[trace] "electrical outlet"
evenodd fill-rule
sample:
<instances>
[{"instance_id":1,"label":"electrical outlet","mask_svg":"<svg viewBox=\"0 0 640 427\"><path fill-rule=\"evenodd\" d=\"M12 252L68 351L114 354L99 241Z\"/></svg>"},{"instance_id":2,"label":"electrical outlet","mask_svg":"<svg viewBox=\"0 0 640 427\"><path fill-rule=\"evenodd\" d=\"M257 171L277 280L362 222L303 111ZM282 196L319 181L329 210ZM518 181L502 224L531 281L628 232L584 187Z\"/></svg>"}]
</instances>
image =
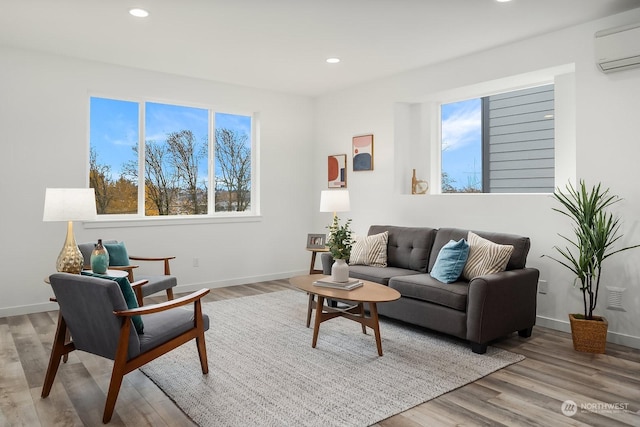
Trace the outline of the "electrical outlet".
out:
<instances>
[{"instance_id":1,"label":"electrical outlet","mask_svg":"<svg viewBox=\"0 0 640 427\"><path fill-rule=\"evenodd\" d=\"M539 280L538 285L538 292L541 294L547 294L548 292L548 282L545 280Z\"/></svg>"},{"instance_id":2,"label":"electrical outlet","mask_svg":"<svg viewBox=\"0 0 640 427\"><path fill-rule=\"evenodd\" d=\"M193 259L193 267L199 267L199 258L195 257Z\"/></svg>"}]
</instances>

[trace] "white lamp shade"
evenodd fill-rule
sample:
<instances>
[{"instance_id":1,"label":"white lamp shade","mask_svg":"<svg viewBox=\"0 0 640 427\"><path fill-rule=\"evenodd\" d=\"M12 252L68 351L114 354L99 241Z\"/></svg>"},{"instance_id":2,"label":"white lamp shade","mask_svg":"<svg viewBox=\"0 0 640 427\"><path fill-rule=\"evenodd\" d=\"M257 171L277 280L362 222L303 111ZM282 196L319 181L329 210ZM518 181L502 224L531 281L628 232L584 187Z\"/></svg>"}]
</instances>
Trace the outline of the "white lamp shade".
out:
<instances>
[{"instance_id":1,"label":"white lamp shade","mask_svg":"<svg viewBox=\"0 0 640 427\"><path fill-rule=\"evenodd\" d=\"M43 221L82 221L95 220L97 216L95 197L95 192L93 188L46 188Z\"/></svg>"},{"instance_id":2,"label":"white lamp shade","mask_svg":"<svg viewBox=\"0 0 640 427\"><path fill-rule=\"evenodd\" d=\"M320 212L345 212L350 211L350 203L349 194L348 190L325 190L321 192L320 207Z\"/></svg>"}]
</instances>

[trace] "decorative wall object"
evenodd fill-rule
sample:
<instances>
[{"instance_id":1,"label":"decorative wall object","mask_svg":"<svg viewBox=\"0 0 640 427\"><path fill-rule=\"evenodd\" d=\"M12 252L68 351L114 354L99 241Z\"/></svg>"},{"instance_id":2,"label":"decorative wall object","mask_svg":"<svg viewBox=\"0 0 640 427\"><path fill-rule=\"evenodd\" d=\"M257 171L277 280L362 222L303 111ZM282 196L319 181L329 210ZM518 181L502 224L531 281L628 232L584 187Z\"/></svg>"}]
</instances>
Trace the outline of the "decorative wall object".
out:
<instances>
[{"instance_id":1,"label":"decorative wall object","mask_svg":"<svg viewBox=\"0 0 640 427\"><path fill-rule=\"evenodd\" d=\"M368 171L373 170L373 134L369 135L365 135L353 137L352 143L353 165L353 171Z\"/></svg>"},{"instance_id":2,"label":"decorative wall object","mask_svg":"<svg viewBox=\"0 0 640 427\"><path fill-rule=\"evenodd\" d=\"M328 156L328 188L347 188L346 171L346 154L341 154L339 155L332 155Z\"/></svg>"}]
</instances>

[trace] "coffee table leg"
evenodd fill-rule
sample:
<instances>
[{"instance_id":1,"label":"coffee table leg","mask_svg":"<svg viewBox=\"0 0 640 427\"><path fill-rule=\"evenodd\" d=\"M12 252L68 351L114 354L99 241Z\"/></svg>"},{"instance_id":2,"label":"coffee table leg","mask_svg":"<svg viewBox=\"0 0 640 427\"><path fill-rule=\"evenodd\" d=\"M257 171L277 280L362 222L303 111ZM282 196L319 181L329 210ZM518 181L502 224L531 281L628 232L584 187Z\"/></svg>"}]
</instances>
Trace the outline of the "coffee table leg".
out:
<instances>
[{"instance_id":1,"label":"coffee table leg","mask_svg":"<svg viewBox=\"0 0 640 427\"><path fill-rule=\"evenodd\" d=\"M382 349L380 332L379 325L379 320L377 310L377 305L373 302L369 302L370 312L372 322L375 335L376 343L379 356L383 355Z\"/></svg>"},{"instance_id":2,"label":"coffee table leg","mask_svg":"<svg viewBox=\"0 0 640 427\"><path fill-rule=\"evenodd\" d=\"M308 304L307 318L306 323L306 327L309 328L310 326L311 315L313 304L314 298L314 294L310 293L308 293L309 297Z\"/></svg>"},{"instance_id":3,"label":"coffee table leg","mask_svg":"<svg viewBox=\"0 0 640 427\"><path fill-rule=\"evenodd\" d=\"M360 317L364 319L365 317L364 307L364 303L363 302L359 302L358 305L360 312ZM366 327L364 323L361 323L362 330L363 334L366 334Z\"/></svg>"},{"instance_id":4,"label":"coffee table leg","mask_svg":"<svg viewBox=\"0 0 640 427\"><path fill-rule=\"evenodd\" d=\"M318 295L315 310L316 308L315 317L314 328L313 333L312 348L316 347L319 329L323 310L324 300L323 296Z\"/></svg>"}]
</instances>

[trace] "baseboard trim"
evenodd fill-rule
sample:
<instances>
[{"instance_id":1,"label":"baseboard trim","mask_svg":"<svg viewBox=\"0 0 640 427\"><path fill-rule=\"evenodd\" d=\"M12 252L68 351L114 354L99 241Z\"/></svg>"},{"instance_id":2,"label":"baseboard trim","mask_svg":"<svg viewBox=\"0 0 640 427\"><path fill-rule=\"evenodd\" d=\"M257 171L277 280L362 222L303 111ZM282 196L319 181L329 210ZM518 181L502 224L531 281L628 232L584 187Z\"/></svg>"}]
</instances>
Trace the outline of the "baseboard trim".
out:
<instances>
[{"instance_id":1,"label":"baseboard trim","mask_svg":"<svg viewBox=\"0 0 640 427\"><path fill-rule=\"evenodd\" d=\"M237 278L191 284L187 285L179 285L173 290L177 293L184 292L192 292L204 288L210 289L231 286L247 284L265 281L287 279L294 276L308 274L308 271L302 270L294 271L273 274L252 276L248 276ZM46 302L37 304L0 308L0 318L5 317L29 314L58 310L58 305L53 302Z\"/></svg>"},{"instance_id":2,"label":"baseboard trim","mask_svg":"<svg viewBox=\"0 0 640 427\"><path fill-rule=\"evenodd\" d=\"M29 305L8 307L4 308L0 308L0 318L5 317L21 315L37 313L58 310L58 305L54 302L48 302L42 303Z\"/></svg>"},{"instance_id":3,"label":"baseboard trim","mask_svg":"<svg viewBox=\"0 0 640 427\"><path fill-rule=\"evenodd\" d=\"M637 349L640 349L640 337L620 333L616 332L608 331L607 336L607 342L618 344ZM536 325L564 332L571 333L569 321L565 321L541 316L536 316Z\"/></svg>"},{"instance_id":4,"label":"baseboard trim","mask_svg":"<svg viewBox=\"0 0 640 427\"><path fill-rule=\"evenodd\" d=\"M239 278L226 279L206 282L202 282L186 285L179 285L175 288L175 292L192 292L203 288L207 288L211 289L231 286L242 285L266 281L287 279L294 276L308 274L308 271L301 270L299 271L293 271L282 273L254 276L247 276Z\"/></svg>"}]
</instances>

